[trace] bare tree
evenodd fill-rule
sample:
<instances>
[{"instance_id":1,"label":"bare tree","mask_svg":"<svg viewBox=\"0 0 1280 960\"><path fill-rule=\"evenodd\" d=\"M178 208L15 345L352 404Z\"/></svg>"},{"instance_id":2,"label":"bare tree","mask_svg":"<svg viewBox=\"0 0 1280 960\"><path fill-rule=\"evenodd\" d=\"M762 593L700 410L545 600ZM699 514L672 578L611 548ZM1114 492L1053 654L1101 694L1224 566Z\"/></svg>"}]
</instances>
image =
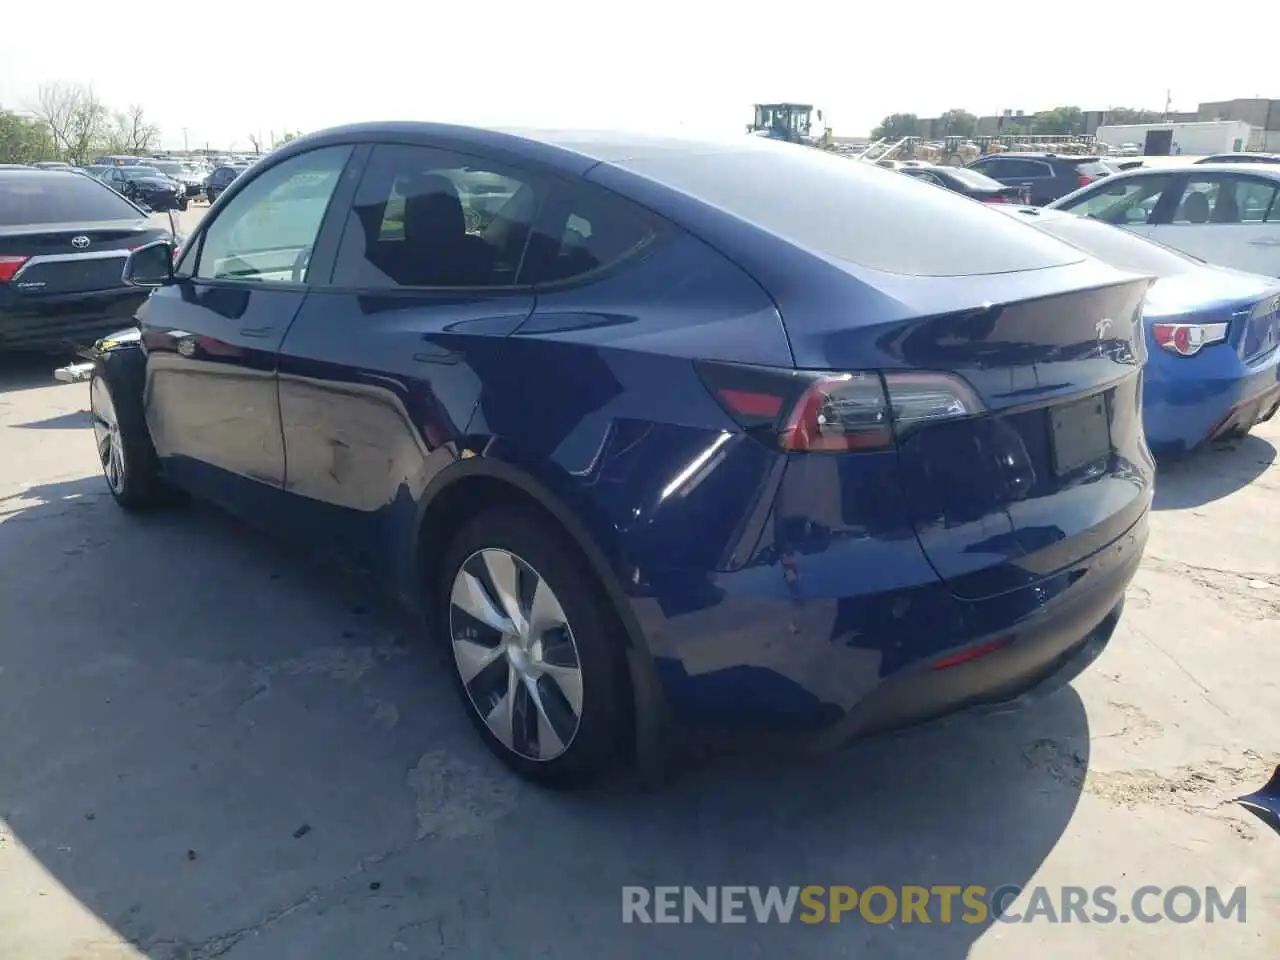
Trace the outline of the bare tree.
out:
<instances>
[{"instance_id":1,"label":"bare tree","mask_svg":"<svg viewBox=\"0 0 1280 960\"><path fill-rule=\"evenodd\" d=\"M261 145L258 136L251 133L248 138L255 154L261 154Z\"/></svg>"},{"instance_id":2,"label":"bare tree","mask_svg":"<svg viewBox=\"0 0 1280 960\"><path fill-rule=\"evenodd\" d=\"M132 105L127 111L116 112L113 116L113 124L106 138L107 152L131 155L142 155L150 152L158 146L159 128L146 120L144 109L139 105Z\"/></svg>"},{"instance_id":3,"label":"bare tree","mask_svg":"<svg viewBox=\"0 0 1280 960\"><path fill-rule=\"evenodd\" d=\"M80 163L88 162L95 147L101 145L107 133L108 112L91 87L81 84L50 83L39 87L34 113L48 126L58 153L65 159Z\"/></svg>"}]
</instances>

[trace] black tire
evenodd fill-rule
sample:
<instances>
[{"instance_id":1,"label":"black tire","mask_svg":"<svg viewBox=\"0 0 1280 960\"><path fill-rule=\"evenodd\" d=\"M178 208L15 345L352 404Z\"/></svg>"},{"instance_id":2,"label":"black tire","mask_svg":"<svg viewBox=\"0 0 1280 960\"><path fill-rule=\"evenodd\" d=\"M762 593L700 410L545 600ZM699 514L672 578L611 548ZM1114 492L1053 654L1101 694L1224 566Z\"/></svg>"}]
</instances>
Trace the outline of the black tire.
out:
<instances>
[{"instance_id":1,"label":"black tire","mask_svg":"<svg viewBox=\"0 0 1280 960\"><path fill-rule=\"evenodd\" d=\"M188 209L189 203L185 196L178 201L177 206L179 211L184 212Z\"/></svg>"},{"instance_id":2,"label":"black tire","mask_svg":"<svg viewBox=\"0 0 1280 960\"><path fill-rule=\"evenodd\" d=\"M215 202L217 195L217 191L211 187L206 190L207 201L211 205Z\"/></svg>"},{"instance_id":3,"label":"black tire","mask_svg":"<svg viewBox=\"0 0 1280 960\"><path fill-rule=\"evenodd\" d=\"M446 649L450 669L461 703L490 750L511 769L529 779L552 787L583 786L610 771L625 752L629 727L631 695L625 655L625 639L603 588L578 551L555 524L531 509L501 506L482 513L464 525L448 545L434 592L432 621ZM561 752L552 759L531 758L502 743L489 727L463 681L453 650L454 628L451 598L455 579L465 563L485 549L505 551L524 561L551 590L564 614L580 674L581 707L574 732ZM526 716L537 717L528 712L531 701L525 696Z\"/></svg>"},{"instance_id":4,"label":"black tire","mask_svg":"<svg viewBox=\"0 0 1280 960\"><path fill-rule=\"evenodd\" d=\"M94 423L95 443L109 491L123 509L134 511L155 507L173 500L172 493L161 480L158 459L145 422L140 377L134 365L139 362L126 351L119 354L108 354L98 360L90 380L90 406ZM109 434L120 459L114 464L108 462L112 452L104 449L104 432ZM115 430L111 430L110 418L114 418ZM103 403L110 403L109 413Z\"/></svg>"}]
</instances>

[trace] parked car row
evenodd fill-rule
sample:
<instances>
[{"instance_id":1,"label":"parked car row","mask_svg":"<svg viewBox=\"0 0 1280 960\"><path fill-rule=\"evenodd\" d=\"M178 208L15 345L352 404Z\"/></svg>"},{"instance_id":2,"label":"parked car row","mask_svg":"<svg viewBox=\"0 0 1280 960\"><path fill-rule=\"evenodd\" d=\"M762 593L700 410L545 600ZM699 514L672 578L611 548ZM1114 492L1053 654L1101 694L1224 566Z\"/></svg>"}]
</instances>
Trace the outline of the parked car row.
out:
<instances>
[{"instance_id":1,"label":"parked car row","mask_svg":"<svg viewBox=\"0 0 1280 960\"><path fill-rule=\"evenodd\" d=\"M1280 165L1194 162L1179 167L1136 168L1093 180L1041 208L1004 204L1003 211L1116 267L1157 278L1143 308L1149 354L1144 387L1144 422L1149 445L1160 455L1190 451L1211 440L1247 433L1252 426L1274 416L1280 403ZM899 172L987 202L1004 200L990 189L976 191L943 176L944 170L916 166Z\"/></svg>"}]
</instances>

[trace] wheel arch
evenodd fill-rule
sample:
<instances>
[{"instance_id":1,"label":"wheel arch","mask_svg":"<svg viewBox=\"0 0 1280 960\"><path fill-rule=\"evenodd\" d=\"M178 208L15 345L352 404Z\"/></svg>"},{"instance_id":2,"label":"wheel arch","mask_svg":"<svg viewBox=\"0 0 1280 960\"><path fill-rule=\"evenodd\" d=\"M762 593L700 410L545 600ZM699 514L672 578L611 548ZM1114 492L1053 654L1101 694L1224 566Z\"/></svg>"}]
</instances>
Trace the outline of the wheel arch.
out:
<instances>
[{"instance_id":1,"label":"wheel arch","mask_svg":"<svg viewBox=\"0 0 1280 960\"><path fill-rule=\"evenodd\" d=\"M481 509L504 504L525 505L542 513L569 538L602 586L618 616L629 646L648 652L648 644L638 624L611 557L621 553L608 523L595 517L586 522L570 505L572 493L555 489L553 483L516 464L488 454L462 457L436 474L421 496L411 552L411 584L427 584L438 571L436 564L450 535Z\"/></svg>"},{"instance_id":2,"label":"wheel arch","mask_svg":"<svg viewBox=\"0 0 1280 960\"><path fill-rule=\"evenodd\" d=\"M626 643L625 653L631 684L631 707L634 758L644 779L655 783L664 779L669 716L651 649L608 553L623 556L607 522L586 512L593 522L585 521L570 505L573 500L569 479L559 484L489 453L493 444L477 444L477 448L488 450L485 455L464 456L443 469L428 485L421 498L408 561L409 595L432 629L430 606L421 602L426 584L435 583L447 539L481 509L507 504L523 505L541 512L567 536L603 588ZM605 539L605 549L597 538Z\"/></svg>"}]
</instances>

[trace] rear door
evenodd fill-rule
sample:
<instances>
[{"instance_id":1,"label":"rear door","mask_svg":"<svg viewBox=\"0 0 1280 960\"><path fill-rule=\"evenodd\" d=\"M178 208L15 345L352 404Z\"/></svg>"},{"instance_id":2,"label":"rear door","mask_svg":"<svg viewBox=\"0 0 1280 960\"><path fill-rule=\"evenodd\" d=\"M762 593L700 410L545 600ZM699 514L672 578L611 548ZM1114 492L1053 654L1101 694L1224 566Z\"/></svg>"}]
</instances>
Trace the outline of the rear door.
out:
<instances>
[{"instance_id":1,"label":"rear door","mask_svg":"<svg viewBox=\"0 0 1280 960\"><path fill-rule=\"evenodd\" d=\"M302 153L264 170L197 232L178 267L178 282L158 289L138 313L148 357L147 419L157 452L173 475L183 483L242 512L256 512L284 483L284 458L276 385L276 359L281 342L305 297L310 279L310 259L331 197L339 187L353 148L342 144Z\"/></svg>"},{"instance_id":2,"label":"rear door","mask_svg":"<svg viewBox=\"0 0 1280 960\"><path fill-rule=\"evenodd\" d=\"M285 510L294 529L313 533L316 549L338 552L367 569L381 570L390 558L401 556L397 536L414 529L416 504L430 478L457 455L450 445L459 440L478 402L483 371L503 368L503 342L534 310L533 290L516 284L517 274L545 187L537 175L491 158L414 145L381 144L373 146L352 205L342 215L331 282L312 291L285 339L280 356L280 411L288 463Z\"/></svg>"},{"instance_id":3,"label":"rear door","mask_svg":"<svg viewBox=\"0 0 1280 960\"><path fill-rule=\"evenodd\" d=\"M1280 181L1242 173L1189 174L1181 179L1181 192L1161 204L1147 233L1152 238L1212 263L1266 276L1280 276Z\"/></svg>"}]
</instances>

